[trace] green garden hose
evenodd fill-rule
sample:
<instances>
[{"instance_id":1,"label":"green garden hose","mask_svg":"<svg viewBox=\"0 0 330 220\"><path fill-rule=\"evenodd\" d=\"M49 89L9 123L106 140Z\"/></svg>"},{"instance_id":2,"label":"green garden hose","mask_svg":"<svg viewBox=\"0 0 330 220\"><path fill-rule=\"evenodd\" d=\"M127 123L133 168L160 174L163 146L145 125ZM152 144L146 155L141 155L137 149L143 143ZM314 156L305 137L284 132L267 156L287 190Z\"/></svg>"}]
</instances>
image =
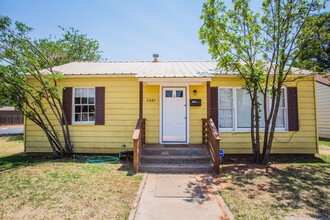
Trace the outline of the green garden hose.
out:
<instances>
[{"instance_id":1,"label":"green garden hose","mask_svg":"<svg viewBox=\"0 0 330 220\"><path fill-rule=\"evenodd\" d=\"M76 160L79 159L86 159L86 163L99 164L113 164L119 161L122 153L122 148L126 146L125 145L121 145L119 149L119 151L118 156L104 156L106 155L91 156L73 155L74 164L75 162L76 164Z\"/></svg>"}]
</instances>

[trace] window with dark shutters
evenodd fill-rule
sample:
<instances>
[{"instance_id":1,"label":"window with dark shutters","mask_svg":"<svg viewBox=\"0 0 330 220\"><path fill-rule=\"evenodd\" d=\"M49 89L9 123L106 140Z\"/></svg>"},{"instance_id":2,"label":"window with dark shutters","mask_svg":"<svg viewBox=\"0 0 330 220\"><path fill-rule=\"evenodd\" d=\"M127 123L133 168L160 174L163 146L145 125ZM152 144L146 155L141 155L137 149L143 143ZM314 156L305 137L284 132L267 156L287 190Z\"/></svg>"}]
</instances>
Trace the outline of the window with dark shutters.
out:
<instances>
[{"instance_id":1,"label":"window with dark shutters","mask_svg":"<svg viewBox=\"0 0 330 220\"><path fill-rule=\"evenodd\" d=\"M96 87L95 90L95 125L104 125L105 123L105 115L104 117L105 111L105 87ZM73 102L72 104L73 96L73 88L71 87L65 87L63 91L63 105L64 113L65 115L69 125L73 124L72 123L72 115L76 112L73 112ZM79 106L75 106L76 108L81 107ZM79 119L78 122L79 124Z\"/></svg>"},{"instance_id":2,"label":"window with dark shutters","mask_svg":"<svg viewBox=\"0 0 330 220\"><path fill-rule=\"evenodd\" d=\"M71 125L72 121L72 87L67 87L63 89L63 106L64 114L66 118L68 124Z\"/></svg>"},{"instance_id":3,"label":"window with dark shutters","mask_svg":"<svg viewBox=\"0 0 330 220\"><path fill-rule=\"evenodd\" d=\"M96 104L95 108L96 112L95 125L104 125L105 123L105 87L96 87L95 91L96 99Z\"/></svg>"},{"instance_id":4,"label":"window with dark shutters","mask_svg":"<svg viewBox=\"0 0 330 220\"><path fill-rule=\"evenodd\" d=\"M288 105L288 121L289 131L298 131L299 129L299 125L298 106L298 98L297 87L287 87Z\"/></svg>"},{"instance_id":5,"label":"window with dark shutters","mask_svg":"<svg viewBox=\"0 0 330 220\"><path fill-rule=\"evenodd\" d=\"M219 112L218 107L219 109L218 104L218 87L211 87L211 117L217 129L219 129L218 124L218 110Z\"/></svg>"}]
</instances>

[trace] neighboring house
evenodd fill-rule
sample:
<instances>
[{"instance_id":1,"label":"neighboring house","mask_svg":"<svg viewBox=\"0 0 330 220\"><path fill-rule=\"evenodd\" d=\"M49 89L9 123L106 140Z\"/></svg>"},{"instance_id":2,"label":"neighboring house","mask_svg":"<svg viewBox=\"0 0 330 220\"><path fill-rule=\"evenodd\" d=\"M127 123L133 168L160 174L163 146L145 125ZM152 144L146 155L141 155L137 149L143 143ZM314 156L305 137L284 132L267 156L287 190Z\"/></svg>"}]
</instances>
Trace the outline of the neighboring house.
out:
<instances>
[{"instance_id":1,"label":"neighboring house","mask_svg":"<svg viewBox=\"0 0 330 220\"><path fill-rule=\"evenodd\" d=\"M323 76L317 74L316 79L316 87L317 105L318 125L318 135L320 139L325 140L330 140L330 81Z\"/></svg>"},{"instance_id":2,"label":"neighboring house","mask_svg":"<svg viewBox=\"0 0 330 220\"><path fill-rule=\"evenodd\" d=\"M218 72L215 61L168 61L160 62L156 60L152 62L75 62L53 68L66 76L59 84L65 88L63 96L64 109L70 124L70 131L75 153L116 153L121 145L125 144L129 149L133 149L132 136L139 118L145 118L145 144L203 144L202 119L210 115L219 131L221 138L220 146L228 154L251 154L250 129L250 98L242 88L243 82L237 74L229 73L225 74ZM306 72L301 73L297 71L288 77L288 81L283 89L284 93L281 103L272 153L279 154L314 154L318 152L315 91L314 76ZM51 152L47 139L39 127L27 119L25 130L25 152Z\"/></svg>"},{"instance_id":3,"label":"neighboring house","mask_svg":"<svg viewBox=\"0 0 330 220\"><path fill-rule=\"evenodd\" d=\"M9 106L5 107L0 107L0 126L7 125L23 125L23 118L22 114L20 114L14 107L10 107Z\"/></svg>"}]
</instances>

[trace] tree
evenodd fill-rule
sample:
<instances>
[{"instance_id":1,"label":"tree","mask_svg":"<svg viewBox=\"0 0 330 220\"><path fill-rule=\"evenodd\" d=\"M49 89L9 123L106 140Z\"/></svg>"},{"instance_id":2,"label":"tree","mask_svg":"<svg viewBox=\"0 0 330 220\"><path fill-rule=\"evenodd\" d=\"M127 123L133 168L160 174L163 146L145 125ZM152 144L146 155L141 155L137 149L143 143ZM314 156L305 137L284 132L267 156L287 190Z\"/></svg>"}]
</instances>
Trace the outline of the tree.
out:
<instances>
[{"instance_id":1,"label":"tree","mask_svg":"<svg viewBox=\"0 0 330 220\"><path fill-rule=\"evenodd\" d=\"M37 48L48 58L48 62L44 62L43 60L40 60L41 67L45 68L49 67L48 64L49 62L52 66L56 66L76 61L97 61L101 59L101 55L102 51L99 50L99 42L93 39L88 38L86 34L80 34L79 31L73 28L66 29L59 26L63 32L63 34L61 38L57 40L51 37L35 40L34 42Z\"/></svg>"},{"instance_id":2,"label":"tree","mask_svg":"<svg viewBox=\"0 0 330 220\"><path fill-rule=\"evenodd\" d=\"M101 55L102 51L99 50L99 42L93 39L88 38L86 34L82 34L77 30L73 28L66 29L62 27L58 27L63 31L61 38L57 39L55 37L51 37L33 40L29 39L35 48L38 52L34 54L29 54L29 56L34 56L34 60L38 63L38 68L42 69L46 68L51 69L51 67L60 65L76 61L97 61L101 59ZM14 100L9 98L6 96L2 97L0 96L0 106L11 106L15 105ZM8 92L5 87L0 87L0 94L7 94ZM32 29L25 26L30 32Z\"/></svg>"},{"instance_id":3,"label":"tree","mask_svg":"<svg viewBox=\"0 0 330 220\"><path fill-rule=\"evenodd\" d=\"M312 16L308 21L306 26L303 30L303 32L308 32L311 28L315 27L319 28L315 34L306 45L301 44L299 49L301 52L296 61L294 65L296 67L307 69L317 72L330 72L330 19L323 25L322 21L325 17L329 16L330 12L326 12L328 13L323 13L318 15Z\"/></svg>"},{"instance_id":4,"label":"tree","mask_svg":"<svg viewBox=\"0 0 330 220\"><path fill-rule=\"evenodd\" d=\"M267 163L270 155L282 93L282 88L287 78L291 73L293 64L301 53L300 47L305 46L320 28L329 20L329 16L322 17L318 17L319 26L312 26L309 30L303 31L310 17L317 15L326 3L315 0L309 1L301 1L287 0L283 1L275 0L265 0L262 4L262 14L254 13L250 8L250 1L246 0L233 0L233 9L227 9L223 1L215 0L209 0L204 4L201 19L203 19L204 23L200 30L200 38L202 42L209 44L209 52L213 58L218 60L218 65L228 71L233 71L238 73L245 83L244 87L249 95L251 100L251 138L254 161L259 162ZM262 118L264 122L263 143L262 145L263 149L261 157L259 156L261 143L260 123ZM272 100L269 106L267 100Z\"/></svg>"},{"instance_id":5,"label":"tree","mask_svg":"<svg viewBox=\"0 0 330 220\"><path fill-rule=\"evenodd\" d=\"M19 22L12 23L11 19L7 17L0 17L0 87L4 91L1 95L11 99L16 109L23 113L27 118L39 126L44 132L55 156L60 157L68 156L72 155L72 147L69 129L67 121L64 112L61 97L62 89L57 82L63 78L62 74L53 70L52 65L47 58L31 39L28 33L33 29ZM47 69L40 70L44 62L48 65Z\"/></svg>"}]
</instances>

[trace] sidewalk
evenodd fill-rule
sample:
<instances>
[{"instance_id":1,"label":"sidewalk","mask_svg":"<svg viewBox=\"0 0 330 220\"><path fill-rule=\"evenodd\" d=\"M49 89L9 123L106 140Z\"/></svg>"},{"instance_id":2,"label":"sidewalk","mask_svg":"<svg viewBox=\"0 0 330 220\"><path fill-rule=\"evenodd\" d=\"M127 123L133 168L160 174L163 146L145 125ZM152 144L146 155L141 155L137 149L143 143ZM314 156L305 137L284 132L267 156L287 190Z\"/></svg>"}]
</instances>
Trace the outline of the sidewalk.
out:
<instances>
[{"instance_id":1,"label":"sidewalk","mask_svg":"<svg viewBox=\"0 0 330 220\"><path fill-rule=\"evenodd\" d=\"M24 125L3 125L5 126L0 126L0 135L19 134L23 134L24 130Z\"/></svg>"},{"instance_id":2,"label":"sidewalk","mask_svg":"<svg viewBox=\"0 0 330 220\"><path fill-rule=\"evenodd\" d=\"M229 219L230 213L227 212L222 200L215 192L207 180L208 176L207 174L203 175L199 174L194 175L180 174L147 174L136 209L132 211L129 219L132 220L165 220L180 219L195 220L206 219L210 220Z\"/></svg>"}]
</instances>

